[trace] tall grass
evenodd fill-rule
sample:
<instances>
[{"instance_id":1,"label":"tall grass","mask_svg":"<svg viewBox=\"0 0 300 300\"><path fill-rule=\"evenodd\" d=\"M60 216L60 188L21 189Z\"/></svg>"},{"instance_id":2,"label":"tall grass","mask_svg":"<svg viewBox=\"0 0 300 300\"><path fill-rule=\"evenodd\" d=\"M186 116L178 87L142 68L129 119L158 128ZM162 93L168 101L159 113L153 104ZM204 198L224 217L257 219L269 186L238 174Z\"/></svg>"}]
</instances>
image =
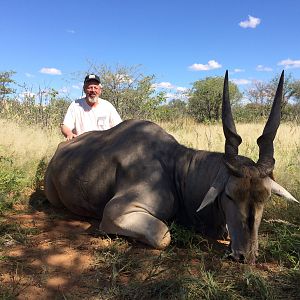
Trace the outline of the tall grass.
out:
<instances>
[{"instance_id":1,"label":"tall grass","mask_svg":"<svg viewBox=\"0 0 300 300\"><path fill-rule=\"evenodd\" d=\"M63 140L58 128L54 131L41 130L40 128L32 126L21 126L7 120L0 120L0 161L2 168L8 171L12 170L21 172L23 177L23 184L33 184L35 179L37 169L41 161L47 162L54 152L59 142ZM292 123L284 123L280 125L274 144L275 146L275 157L276 163L274 173L275 177L279 183L286 187L295 197L300 199L300 126ZM183 119L173 123L161 123L161 126L174 136L181 143L191 148L222 152L224 149L224 137L221 124L199 124L189 119ZM239 154L247 156L256 161L258 157L258 148L256 140L262 132L264 124L237 124L237 130L244 142L240 145ZM14 176L10 183L17 181L21 184Z\"/></svg>"},{"instance_id":2,"label":"tall grass","mask_svg":"<svg viewBox=\"0 0 300 300\"><path fill-rule=\"evenodd\" d=\"M276 161L274 172L275 178L291 192L300 199L300 126L295 123L282 123L279 128L274 143L275 152L274 157ZM188 119L184 119L174 123L162 123L161 125L181 143L191 148L220 152L224 151L225 140L221 124L199 124L192 120ZM243 141L239 148L239 154L246 156L257 162L259 150L256 141L262 133L265 123L254 124L236 124L237 130Z\"/></svg>"},{"instance_id":3,"label":"tall grass","mask_svg":"<svg viewBox=\"0 0 300 300\"><path fill-rule=\"evenodd\" d=\"M11 206L12 202L18 198L26 195L26 190L30 193L43 179L43 172L48 161L53 154L58 144L62 139L57 131L44 131L38 127L32 126L22 126L8 120L0 119L0 192L0 211Z\"/></svg>"}]
</instances>

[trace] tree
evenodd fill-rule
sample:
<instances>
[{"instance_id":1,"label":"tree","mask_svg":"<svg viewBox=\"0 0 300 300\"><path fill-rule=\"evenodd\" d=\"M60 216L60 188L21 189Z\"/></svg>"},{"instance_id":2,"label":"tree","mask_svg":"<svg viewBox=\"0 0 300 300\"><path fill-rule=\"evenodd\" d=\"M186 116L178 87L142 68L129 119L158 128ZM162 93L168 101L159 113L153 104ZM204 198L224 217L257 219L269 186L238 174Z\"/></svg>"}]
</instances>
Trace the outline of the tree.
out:
<instances>
[{"instance_id":1,"label":"tree","mask_svg":"<svg viewBox=\"0 0 300 300\"><path fill-rule=\"evenodd\" d=\"M260 107L261 115L265 117L269 114L270 108L273 102L278 83L279 82L280 74L277 74L268 82L255 81L250 88L246 91L246 95L247 95L250 102ZM293 79L291 74L286 74L284 83L283 92L282 111L283 117L287 112L287 108L286 110L287 105L291 102L291 99L299 99L300 93L300 81L299 83Z\"/></svg>"},{"instance_id":2,"label":"tree","mask_svg":"<svg viewBox=\"0 0 300 300\"><path fill-rule=\"evenodd\" d=\"M266 101L267 96L269 91L268 90L268 84L261 81L253 81L252 86L248 89L246 93L250 102L257 105L257 104L264 105Z\"/></svg>"},{"instance_id":3,"label":"tree","mask_svg":"<svg viewBox=\"0 0 300 300\"><path fill-rule=\"evenodd\" d=\"M223 92L223 87L224 77L208 77L203 80L195 81L190 92L188 100L188 113L199 122L208 121L215 121L220 119L221 113L222 96ZM236 84L229 82L229 89L231 102L233 106L238 103L242 96Z\"/></svg>"},{"instance_id":4,"label":"tree","mask_svg":"<svg viewBox=\"0 0 300 300\"><path fill-rule=\"evenodd\" d=\"M146 76L141 73L138 66L130 67L118 66L114 69L110 68L105 65L97 66L93 64L90 68L90 71L98 74L101 79L101 83L103 86L103 90L102 97L110 101L116 108L123 119L129 118L150 119L154 119L159 106L159 105L166 101L163 93L156 93L153 87L154 79L155 79L154 75Z\"/></svg>"},{"instance_id":5,"label":"tree","mask_svg":"<svg viewBox=\"0 0 300 300\"><path fill-rule=\"evenodd\" d=\"M175 110L184 114L186 110L187 103L184 101L180 99L174 99L170 101L168 105L170 108Z\"/></svg>"},{"instance_id":6,"label":"tree","mask_svg":"<svg viewBox=\"0 0 300 300\"><path fill-rule=\"evenodd\" d=\"M264 105L271 105L273 101L279 80L281 74L278 74L268 82L257 81L253 82L253 85L248 89L246 93L249 99L252 103ZM293 83L295 82L290 74L286 74L285 77L283 95L283 106L285 106L290 100L294 93Z\"/></svg>"},{"instance_id":7,"label":"tree","mask_svg":"<svg viewBox=\"0 0 300 300\"><path fill-rule=\"evenodd\" d=\"M180 99L174 99L163 105L160 105L158 119L161 121L171 121L181 119L186 116L187 112L187 103L184 101Z\"/></svg>"},{"instance_id":8,"label":"tree","mask_svg":"<svg viewBox=\"0 0 300 300\"><path fill-rule=\"evenodd\" d=\"M283 89L283 94L282 109L289 103L294 93L292 85L294 81L293 77L292 77L291 73L287 73L289 74L285 74L285 77ZM277 74L269 83L268 89L269 91L269 100L268 104L271 105L273 102L275 95L278 83L280 78L280 74Z\"/></svg>"},{"instance_id":9,"label":"tree","mask_svg":"<svg viewBox=\"0 0 300 300\"><path fill-rule=\"evenodd\" d=\"M290 84L292 91L292 95L291 95L295 101L296 103L300 104L300 80L296 80L294 81Z\"/></svg>"},{"instance_id":10,"label":"tree","mask_svg":"<svg viewBox=\"0 0 300 300\"><path fill-rule=\"evenodd\" d=\"M3 100L7 98L7 96L14 93L14 89L10 87L12 83L13 85L15 82L12 78L12 76L16 73L13 71L3 71L1 72L0 73L0 100Z\"/></svg>"}]
</instances>

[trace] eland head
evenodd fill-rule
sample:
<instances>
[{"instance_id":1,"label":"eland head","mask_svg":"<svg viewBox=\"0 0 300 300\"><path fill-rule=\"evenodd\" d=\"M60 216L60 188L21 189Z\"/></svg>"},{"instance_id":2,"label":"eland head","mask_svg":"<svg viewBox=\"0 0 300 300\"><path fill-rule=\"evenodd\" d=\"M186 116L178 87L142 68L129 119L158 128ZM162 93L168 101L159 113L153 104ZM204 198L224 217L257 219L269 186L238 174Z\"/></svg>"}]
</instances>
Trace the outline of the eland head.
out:
<instances>
[{"instance_id":1,"label":"eland head","mask_svg":"<svg viewBox=\"0 0 300 300\"><path fill-rule=\"evenodd\" d=\"M261 136L256 140L259 148L259 157L256 163L249 158L238 155L238 148L242 141L241 137L237 133L232 115L229 97L228 76L228 71L226 71L224 83L222 110L222 115L223 131L226 139L225 144L224 164L222 165L216 178L197 211L201 210L216 199L220 199L231 241L231 255L234 259L244 261L248 263L254 263L258 252L258 232L266 200L270 197L272 192L289 200L299 203L289 192L273 180L273 171L275 163L273 142L280 123L281 111L281 101L283 92L284 72L282 72L277 89L270 114Z\"/></svg>"}]
</instances>

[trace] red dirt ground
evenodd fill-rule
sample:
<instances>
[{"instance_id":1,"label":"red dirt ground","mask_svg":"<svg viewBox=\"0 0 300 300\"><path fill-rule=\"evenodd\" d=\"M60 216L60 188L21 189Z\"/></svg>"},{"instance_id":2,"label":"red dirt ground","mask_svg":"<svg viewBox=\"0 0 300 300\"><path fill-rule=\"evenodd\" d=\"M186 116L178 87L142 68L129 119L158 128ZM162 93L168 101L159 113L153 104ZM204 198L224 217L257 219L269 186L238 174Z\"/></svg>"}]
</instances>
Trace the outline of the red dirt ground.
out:
<instances>
[{"instance_id":1,"label":"red dirt ground","mask_svg":"<svg viewBox=\"0 0 300 300\"><path fill-rule=\"evenodd\" d=\"M0 218L0 299L9 299L31 300L40 299L109 299L100 297L101 292L113 286L112 268L103 260L103 249L111 247L114 242L110 237L101 235L98 229L98 221L79 217L65 211L57 210L45 202L35 205L18 205L11 211ZM118 282L124 285L138 277L143 278L150 266L155 269L156 258L166 254L165 264L172 276L176 278L176 270L180 273L180 268L188 264L191 268L189 274L197 278L199 259L187 256L188 249L175 248L176 255L170 259L167 252L152 249L133 241L129 245L126 240L117 247L127 247L129 255L133 262L138 261L139 265L132 268L118 276ZM239 279L239 273L243 274L248 267L222 259L226 245L220 243L213 246L213 254L205 251L203 255L206 270L219 273L221 277ZM255 270L260 273L268 280L280 271L280 267L272 263L257 264ZM208 250L212 245L207 245ZM130 258L126 263L131 262Z\"/></svg>"}]
</instances>

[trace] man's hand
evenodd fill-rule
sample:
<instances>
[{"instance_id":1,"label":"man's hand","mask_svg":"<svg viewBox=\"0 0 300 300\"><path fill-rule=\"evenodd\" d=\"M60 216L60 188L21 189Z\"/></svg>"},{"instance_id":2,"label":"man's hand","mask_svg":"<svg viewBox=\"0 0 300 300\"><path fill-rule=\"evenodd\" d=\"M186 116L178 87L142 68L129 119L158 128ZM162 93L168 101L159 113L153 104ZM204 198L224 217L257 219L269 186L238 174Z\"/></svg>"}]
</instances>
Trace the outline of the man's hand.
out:
<instances>
[{"instance_id":1,"label":"man's hand","mask_svg":"<svg viewBox=\"0 0 300 300\"><path fill-rule=\"evenodd\" d=\"M65 137L67 138L65 139L70 140L76 137L77 137L77 135L73 133L70 134Z\"/></svg>"},{"instance_id":2,"label":"man's hand","mask_svg":"<svg viewBox=\"0 0 300 300\"><path fill-rule=\"evenodd\" d=\"M78 134L73 133L73 131L66 126L67 125L61 124L61 130L62 134L66 137L67 140L70 140L78 136L76 135Z\"/></svg>"}]
</instances>

